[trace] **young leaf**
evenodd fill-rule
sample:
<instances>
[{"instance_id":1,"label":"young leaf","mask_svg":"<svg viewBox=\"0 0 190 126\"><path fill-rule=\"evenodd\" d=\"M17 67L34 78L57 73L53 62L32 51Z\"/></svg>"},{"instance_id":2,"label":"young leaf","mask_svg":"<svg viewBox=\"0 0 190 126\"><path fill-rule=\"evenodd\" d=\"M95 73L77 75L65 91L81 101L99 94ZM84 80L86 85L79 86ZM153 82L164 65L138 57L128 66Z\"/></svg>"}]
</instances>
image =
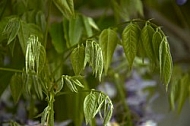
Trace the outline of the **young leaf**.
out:
<instances>
[{"instance_id":1,"label":"young leaf","mask_svg":"<svg viewBox=\"0 0 190 126\"><path fill-rule=\"evenodd\" d=\"M28 41L26 52L25 60L26 70L27 73L33 72L34 73L39 74L42 70L44 66L46 57L46 53L44 48L38 40L38 37L36 37L33 35L31 35Z\"/></svg>"},{"instance_id":2,"label":"young leaf","mask_svg":"<svg viewBox=\"0 0 190 126\"><path fill-rule=\"evenodd\" d=\"M10 44L15 38L18 33L18 32L20 28L20 20L16 17L14 17L10 19L7 24L3 31L3 34L7 34L8 36L8 40L7 44Z\"/></svg>"},{"instance_id":3,"label":"young leaf","mask_svg":"<svg viewBox=\"0 0 190 126\"><path fill-rule=\"evenodd\" d=\"M169 45L166 37L164 37L160 45L159 50L159 54L160 70L160 74L162 82L166 85L166 89L167 91L168 83L169 83L171 78L173 65L172 62L172 57L171 57Z\"/></svg>"},{"instance_id":4,"label":"young leaf","mask_svg":"<svg viewBox=\"0 0 190 126\"><path fill-rule=\"evenodd\" d=\"M100 81L101 79L101 78L103 70L103 61L104 63L103 59L102 50L98 43L94 42L96 41L91 40L87 40L85 49L85 53L84 66L86 66L87 62L88 62L90 66L91 66L96 77L98 76L99 78Z\"/></svg>"},{"instance_id":5,"label":"young leaf","mask_svg":"<svg viewBox=\"0 0 190 126\"><path fill-rule=\"evenodd\" d=\"M66 76L65 79L66 84L72 92L73 92L77 93L78 91L78 90L75 85L76 84L71 83L73 82L67 77L69 76Z\"/></svg>"},{"instance_id":6,"label":"young leaf","mask_svg":"<svg viewBox=\"0 0 190 126\"><path fill-rule=\"evenodd\" d=\"M99 40L100 46L102 50L103 57L104 63L104 68L106 75L107 73L107 71L111 62L114 51L116 47L118 41L119 41L117 33L113 30L109 28L110 29L106 29L102 31L99 37Z\"/></svg>"},{"instance_id":7,"label":"young leaf","mask_svg":"<svg viewBox=\"0 0 190 126\"><path fill-rule=\"evenodd\" d=\"M19 74L15 73L12 77L10 83L10 87L12 96L15 103L17 103L22 93L23 85L22 76Z\"/></svg>"},{"instance_id":8,"label":"young leaf","mask_svg":"<svg viewBox=\"0 0 190 126\"><path fill-rule=\"evenodd\" d=\"M81 46L79 46L72 51L71 56L71 61L72 65L75 75L79 75L84 68L84 64L85 54L85 50L83 45Z\"/></svg>"},{"instance_id":9,"label":"young leaf","mask_svg":"<svg viewBox=\"0 0 190 126\"><path fill-rule=\"evenodd\" d=\"M143 28L141 32L141 39L144 49L146 53L146 54L151 61L155 61L155 56L153 47L152 42L152 37L155 31L154 30L151 26L152 25L146 24Z\"/></svg>"},{"instance_id":10,"label":"young leaf","mask_svg":"<svg viewBox=\"0 0 190 126\"><path fill-rule=\"evenodd\" d=\"M93 116L96 108L95 109L96 103L96 99L97 99L96 95L92 92L90 94L85 97L83 108L85 118L86 122L86 124L90 123L91 124L92 117L93 118L95 117Z\"/></svg>"},{"instance_id":11,"label":"young leaf","mask_svg":"<svg viewBox=\"0 0 190 126\"><path fill-rule=\"evenodd\" d=\"M70 19L75 17L74 6L73 0L53 0L54 3L57 7L67 19Z\"/></svg>"},{"instance_id":12,"label":"young leaf","mask_svg":"<svg viewBox=\"0 0 190 126\"><path fill-rule=\"evenodd\" d=\"M124 30L122 34L122 44L124 49L125 55L127 59L129 64L129 68L131 69L133 64L134 58L136 57L137 51L137 47L139 40L140 30L137 24L131 23L124 29Z\"/></svg>"},{"instance_id":13,"label":"young leaf","mask_svg":"<svg viewBox=\"0 0 190 126\"><path fill-rule=\"evenodd\" d=\"M162 36L159 30L161 28L157 28L155 33L153 34L152 41L153 45L154 53L156 56L157 60L159 60L159 46L162 41Z\"/></svg>"}]
</instances>

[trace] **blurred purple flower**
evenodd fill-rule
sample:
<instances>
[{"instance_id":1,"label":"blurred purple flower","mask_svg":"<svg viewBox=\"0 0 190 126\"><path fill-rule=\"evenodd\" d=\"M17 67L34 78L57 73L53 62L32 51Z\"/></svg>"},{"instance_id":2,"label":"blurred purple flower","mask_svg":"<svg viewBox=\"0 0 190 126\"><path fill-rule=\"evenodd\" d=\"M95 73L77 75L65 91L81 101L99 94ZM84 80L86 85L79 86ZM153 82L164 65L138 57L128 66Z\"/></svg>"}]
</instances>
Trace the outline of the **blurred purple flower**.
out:
<instances>
[{"instance_id":1,"label":"blurred purple flower","mask_svg":"<svg viewBox=\"0 0 190 126\"><path fill-rule=\"evenodd\" d=\"M178 5L182 5L186 3L188 1L186 0L176 0L176 2Z\"/></svg>"}]
</instances>

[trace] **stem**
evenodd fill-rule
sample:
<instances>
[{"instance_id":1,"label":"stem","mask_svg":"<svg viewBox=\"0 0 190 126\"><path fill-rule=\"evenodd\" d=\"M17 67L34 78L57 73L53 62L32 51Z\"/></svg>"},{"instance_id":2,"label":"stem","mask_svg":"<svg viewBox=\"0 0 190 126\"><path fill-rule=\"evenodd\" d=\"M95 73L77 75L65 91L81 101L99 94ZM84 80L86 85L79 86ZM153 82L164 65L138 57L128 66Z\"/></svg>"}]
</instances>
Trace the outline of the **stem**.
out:
<instances>
[{"instance_id":1,"label":"stem","mask_svg":"<svg viewBox=\"0 0 190 126\"><path fill-rule=\"evenodd\" d=\"M47 22L46 27L44 39L44 47L46 47L47 43L48 32L49 28L48 30L50 22L49 18L50 20L50 15L52 3L52 0L50 0L50 2L48 8Z\"/></svg>"},{"instance_id":2,"label":"stem","mask_svg":"<svg viewBox=\"0 0 190 126\"><path fill-rule=\"evenodd\" d=\"M51 92L50 93L49 105L50 107L50 113L48 119L48 126L54 126L54 104L53 106L54 100L54 95L53 91Z\"/></svg>"},{"instance_id":3,"label":"stem","mask_svg":"<svg viewBox=\"0 0 190 126\"><path fill-rule=\"evenodd\" d=\"M9 68L1 68L0 66L0 70L5 71L13 72L17 72L22 73L24 71L21 70Z\"/></svg>"},{"instance_id":4,"label":"stem","mask_svg":"<svg viewBox=\"0 0 190 126\"><path fill-rule=\"evenodd\" d=\"M126 126L132 126L132 121L129 107L128 106L125 101L125 94L123 90L124 89L123 84L120 80L119 76L120 75L116 74L114 76L115 80L114 78L116 85L117 89L119 93L120 98L121 96L121 101L123 105L126 112L126 117L128 122L127 123L128 125Z\"/></svg>"}]
</instances>

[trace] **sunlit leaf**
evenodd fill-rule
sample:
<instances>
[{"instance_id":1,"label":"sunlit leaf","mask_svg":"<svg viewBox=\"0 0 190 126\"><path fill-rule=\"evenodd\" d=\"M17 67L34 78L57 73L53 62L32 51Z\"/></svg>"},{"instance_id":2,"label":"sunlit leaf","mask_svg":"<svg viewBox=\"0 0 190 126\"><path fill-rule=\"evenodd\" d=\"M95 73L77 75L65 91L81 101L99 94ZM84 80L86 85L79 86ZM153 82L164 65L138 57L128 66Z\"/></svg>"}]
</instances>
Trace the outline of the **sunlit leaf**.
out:
<instances>
[{"instance_id":1,"label":"sunlit leaf","mask_svg":"<svg viewBox=\"0 0 190 126\"><path fill-rule=\"evenodd\" d=\"M90 94L85 97L83 108L85 118L86 122L86 124L90 123L91 124L92 117L93 118L95 117L93 116L96 108L95 109L96 103L96 99L97 99L95 94L91 92Z\"/></svg>"},{"instance_id":2,"label":"sunlit leaf","mask_svg":"<svg viewBox=\"0 0 190 126\"><path fill-rule=\"evenodd\" d=\"M146 24L141 31L141 39L144 49L146 53L146 54L151 61L155 61L155 56L152 42L152 38L155 31L154 30L149 24Z\"/></svg>"},{"instance_id":3,"label":"sunlit leaf","mask_svg":"<svg viewBox=\"0 0 190 126\"><path fill-rule=\"evenodd\" d=\"M103 121L104 125L108 125L107 124L111 118L113 110L113 106L111 101L108 96L100 92L93 92L93 91L88 95L87 95L84 101L84 105L83 107L85 108L83 108L86 121L86 124L91 123L91 120L95 117L98 112L100 116Z\"/></svg>"},{"instance_id":4,"label":"sunlit leaf","mask_svg":"<svg viewBox=\"0 0 190 126\"><path fill-rule=\"evenodd\" d=\"M113 30L109 28L110 29L106 29L102 31L99 37L99 40L100 46L102 50L103 57L104 63L104 69L106 74L112 59L114 51L119 40L118 37L117 33Z\"/></svg>"},{"instance_id":5,"label":"sunlit leaf","mask_svg":"<svg viewBox=\"0 0 190 126\"><path fill-rule=\"evenodd\" d=\"M136 56L137 52L137 48L139 41L140 30L137 24L131 23L128 25L127 25L122 34L122 42L125 54L129 64L129 68L131 69L133 64L134 59Z\"/></svg>"},{"instance_id":6,"label":"sunlit leaf","mask_svg":"<svg viewBox=\"0 0 190 126\"><path fill-rule=\"evenodd\" d=\"M79 46L74 49L71 54L71 61L73 69L75 73L75 75L79 75L84 68L84 64L85 54L85 50L83 45L81 46Z\"/></svg>"},{"instance_id":7,"label":"sunlit leaf","mask_svg":"<svg viewBox=\"0 0 190 126\"><path fill-rule=\"evenodd\" d=\"M100 81L101 79L101 78L103 70L103 62L104 64L102 50L99 44L92 40L88 40L86 41L85 54L84 65L85 67L88 62L89 64L92 68L93 72L97 78L97 75Z\"/></svg>"},{"instance_id":8,"label":"sunlit leaf","mask_svg":"<svg viewBox=\"0 0 190 126\"><path fill-rule=\"evenodd\" d=\"M34 73L39 74L42 70L44 66L46 59L46 53L44 48L38 40L38 37L36 37L33 35L31 35L28 40L27 45L25 60L26 70L27 73L32 73L30 72Z\"/></svg>"},{"instance_id":9,"label":"sunlit leaf","mask_svg":"<svg viewBox=\"0 0 190 126\"><path fill-rule=\"evenodd\" d=\"M12 96L15 103L17 103L22 93L23 86L23 82L22 77L20 74L16 73L12 76L10 83L10 87Z\"/></svg>"},{"instance_id":10,"label":"sunlit leaf","mask_svg":"<svg viewBox=\"0 0 190 126\"><path fill-rule=\"evenodd\" d=\"M81 82L77 79L77 76L72 76L74 77L66 75L62 75L62 83L64 84L65 83L69 89L73 92L78 93L78 88L75 86L78 86L84 88L84 87Z\"/></svg>"},{"instance_id":11,"label":"sunlit leaf","mask_svg":"<svg viewBox=\"0 0 190 126\"><path fill-rule=\"evenodd\" d=\"M168 84L170 81L172 73L173 66L172 59L170 52L170 50L168 42L166 37L164 37L160 45L159 50L159 54L160 70L160 74L162 82L166 85L166 89L167 91Z\"/></svg>"},{"instance_id":12,"label":"sunlit leaf","mask_svg":"<svg viewBox=\"0 0 190 126\"><path fill-rule=\"evenodd\" d=\"M73 0L53 0L54 3L57 7L67 19L70 19L75 17L74 6Z\"/></svg>"}]
</instances>

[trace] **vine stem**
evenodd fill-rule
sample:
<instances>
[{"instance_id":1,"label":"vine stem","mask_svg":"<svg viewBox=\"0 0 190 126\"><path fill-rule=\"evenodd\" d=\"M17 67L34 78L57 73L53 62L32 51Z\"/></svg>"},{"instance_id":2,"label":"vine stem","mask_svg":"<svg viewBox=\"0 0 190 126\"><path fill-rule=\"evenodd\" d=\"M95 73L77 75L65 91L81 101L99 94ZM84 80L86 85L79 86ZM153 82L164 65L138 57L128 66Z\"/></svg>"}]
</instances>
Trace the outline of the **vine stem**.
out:
<instances>
[{"instance_id":1,"label":"vine stem","mask_svg":"<svg viewBox=\"0 0 190 126\"><path fill-rule=\"evenodd\" d=\"M4 68L0 67L0 70L4 71L15 72L23 73L23 71L21 70L9 68Z\"/></svg>"},{"instance_id":2,"label":"vine stem","mask_svg":"<svg viewBox=\"0 0 190 126\"><path fill-rule=\"evenodd\" d=\"M45 32L44 41L44 47L46 47L47 43L48 33L50 21L50 15L52 3L52 0L50 0L50 2L48 8L47 21Z\"/></svg>"}]
</instances>

